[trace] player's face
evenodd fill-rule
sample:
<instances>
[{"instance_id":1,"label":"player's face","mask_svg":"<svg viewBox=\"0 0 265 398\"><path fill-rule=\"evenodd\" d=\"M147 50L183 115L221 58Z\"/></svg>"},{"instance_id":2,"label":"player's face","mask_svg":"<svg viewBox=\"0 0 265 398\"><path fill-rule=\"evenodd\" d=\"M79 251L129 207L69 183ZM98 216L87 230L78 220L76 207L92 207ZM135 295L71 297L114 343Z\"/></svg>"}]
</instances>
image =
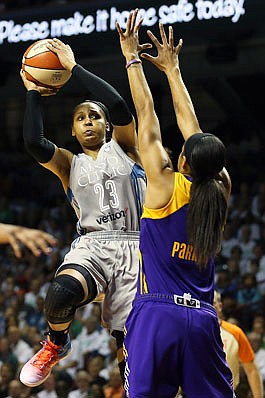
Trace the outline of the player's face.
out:
<instances>
[{"instance_id":1,"label":"player's face","mask_svg":"<svg viewBox=\"0 0 265 398\"><path fill-rule=\"evenodd\" d=\"M177 168L178 166L178 171L181 173L185 172L183 170L183 166L185 162L184 151L184 145L183 145L181 153L179 154Z\"/></svg>"},{"instance_id":2,"label":"player's face","mask_svg":"<svg viewBox=\"0 0 265 398\"><path fill-rule=\"evenodd\" d=\"M184 144L182 147L182 150L179 156L178 161L178 171L183 174L190 175L191 175L191 171L186 159L185 155L184 154Z\"/></svg>"},{"instance_id":3,"label":"player's face","mask_svg":"<svg viewBox=\"0 0 265 398\"><path fill-rule=\"evenodd\" d=\"M96 148L100 147L105 143L106 137L106 131L108 127L103 110L96 104L88 102L80 104L77 108L73 118L72 135L76 137L80 144L84 148Z\"/></svg>"}]
</instances>

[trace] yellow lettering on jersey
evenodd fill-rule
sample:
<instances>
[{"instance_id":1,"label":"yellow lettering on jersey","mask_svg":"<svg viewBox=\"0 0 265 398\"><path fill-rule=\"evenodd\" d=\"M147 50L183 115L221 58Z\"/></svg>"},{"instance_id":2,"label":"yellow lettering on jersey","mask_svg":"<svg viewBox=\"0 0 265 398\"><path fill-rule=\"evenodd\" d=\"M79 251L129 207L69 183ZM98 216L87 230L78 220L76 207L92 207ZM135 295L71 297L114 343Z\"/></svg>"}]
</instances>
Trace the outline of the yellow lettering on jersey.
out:
<instances>
[{"instance_id":1,"label":"yellow lettering on jersey","mask_svg":"<svg viewBox=\"0 0 265 398\"><path fill-rule=\"evenodd\" d=\"M196 262L196 257L194 253L193 246L189 244L187 244L183 242L179 242L175 241L172 248L171 255L173 257L177 256L178 258Z\"/></svg>"},{"instance_id":2,"label":"yellow lettering on jersey","mask_svg":"<svg viewBox=\"0 0 265 398\"><path fill-rule=\"evenodd\" d=\"M191 260L192 255L193 253L193 249L192 245L187 245L187 248L185 256L185 260Z\"/></svg>"},{"instance_id":3,"label":"yellow lettering on jersey","mask_svg":"<svg viewBox=\"0 0 265 398\"><path fill-rule=\"evenodd\" d=\"M185 254L187 245L184 243L183 243L180 245L179 258L183 259L185 258Z\"/></svg>"},{"instance_id":4,"label":"yellow lettering on jersey","mask_svg":"<svg viewBox=\"0 0 265 398\"><path fill-rule=\"evenodd\" d=\"M171 256L174 257L175 255L179 250L179 246L180 246L179 242L174 242L172 250L172 252Z\"/></svg>"}]
</instances>

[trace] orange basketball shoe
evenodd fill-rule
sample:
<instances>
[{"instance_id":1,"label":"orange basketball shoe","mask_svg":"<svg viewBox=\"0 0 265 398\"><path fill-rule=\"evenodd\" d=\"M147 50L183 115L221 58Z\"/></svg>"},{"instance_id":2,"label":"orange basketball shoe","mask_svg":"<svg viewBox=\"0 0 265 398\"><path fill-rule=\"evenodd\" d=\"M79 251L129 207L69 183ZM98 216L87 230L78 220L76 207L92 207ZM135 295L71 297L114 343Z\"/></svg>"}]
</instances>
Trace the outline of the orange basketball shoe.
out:
<instances>
[{"instance_id":1,"label":"orange basketball shoe","mask_svg":"<svg viewBox=\"0 0 265 398\"><path fill-rule=\"evenodd\" d=\"M71 352L71 342L69 336L68 337L65 346L58 346L51 342L49 335L45 340L41 342L43 347L25 364L21 370L20 375L20 381L25 385L30 387L34 387L40 385L47 379L50 374L53 367L61 360L67 357Z\"/></svg>"}]
</instances>

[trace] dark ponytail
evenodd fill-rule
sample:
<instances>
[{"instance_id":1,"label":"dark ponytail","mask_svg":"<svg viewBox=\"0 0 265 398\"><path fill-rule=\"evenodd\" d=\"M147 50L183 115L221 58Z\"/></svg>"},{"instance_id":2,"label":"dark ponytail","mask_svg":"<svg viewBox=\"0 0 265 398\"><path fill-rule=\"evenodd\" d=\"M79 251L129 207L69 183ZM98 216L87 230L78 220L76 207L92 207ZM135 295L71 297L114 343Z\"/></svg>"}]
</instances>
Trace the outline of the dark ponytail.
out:
<instances>
[{"instance_id":1,"label":"dark ponytail","mask_svg":"<svg viewBox=\"0 0 265 398\"><path fill-rule=\"evenodd\" d=\"M203 134L199 133L192 136L187 141L184 148L184 153L191 169L192 181L190 201L188 206L187 229L188 241L193 247L197 262L202 267L206 267L210 257L215 256L221 247L222 238L222 234L227 214L227 202L224 191L223 184L218 179L218 175L223 169L225 162L225 148L222 142L216 136L209 134Z\"/></svg>"}]
</instances>

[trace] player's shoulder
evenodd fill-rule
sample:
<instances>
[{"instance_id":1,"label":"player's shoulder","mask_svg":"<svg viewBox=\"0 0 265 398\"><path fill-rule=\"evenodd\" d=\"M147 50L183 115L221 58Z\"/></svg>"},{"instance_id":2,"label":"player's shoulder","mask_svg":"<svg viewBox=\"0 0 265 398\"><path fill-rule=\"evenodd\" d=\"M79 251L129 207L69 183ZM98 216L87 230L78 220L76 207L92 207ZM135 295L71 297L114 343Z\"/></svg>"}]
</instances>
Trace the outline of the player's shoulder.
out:
<instances>
[{"instance_id":1,"label":"player's shoulder","mask_svg":"<svg viewBox=\"0 0 265 398\"><path fill-rule=\"evenodd\" d=\"M238 341L243 334L244 336L244 333L242 329L238 326L232 323L228 322L224 320L223 319L220 326L228 332L234 335L234 336Z\"/></svg>"}]
</instances>

